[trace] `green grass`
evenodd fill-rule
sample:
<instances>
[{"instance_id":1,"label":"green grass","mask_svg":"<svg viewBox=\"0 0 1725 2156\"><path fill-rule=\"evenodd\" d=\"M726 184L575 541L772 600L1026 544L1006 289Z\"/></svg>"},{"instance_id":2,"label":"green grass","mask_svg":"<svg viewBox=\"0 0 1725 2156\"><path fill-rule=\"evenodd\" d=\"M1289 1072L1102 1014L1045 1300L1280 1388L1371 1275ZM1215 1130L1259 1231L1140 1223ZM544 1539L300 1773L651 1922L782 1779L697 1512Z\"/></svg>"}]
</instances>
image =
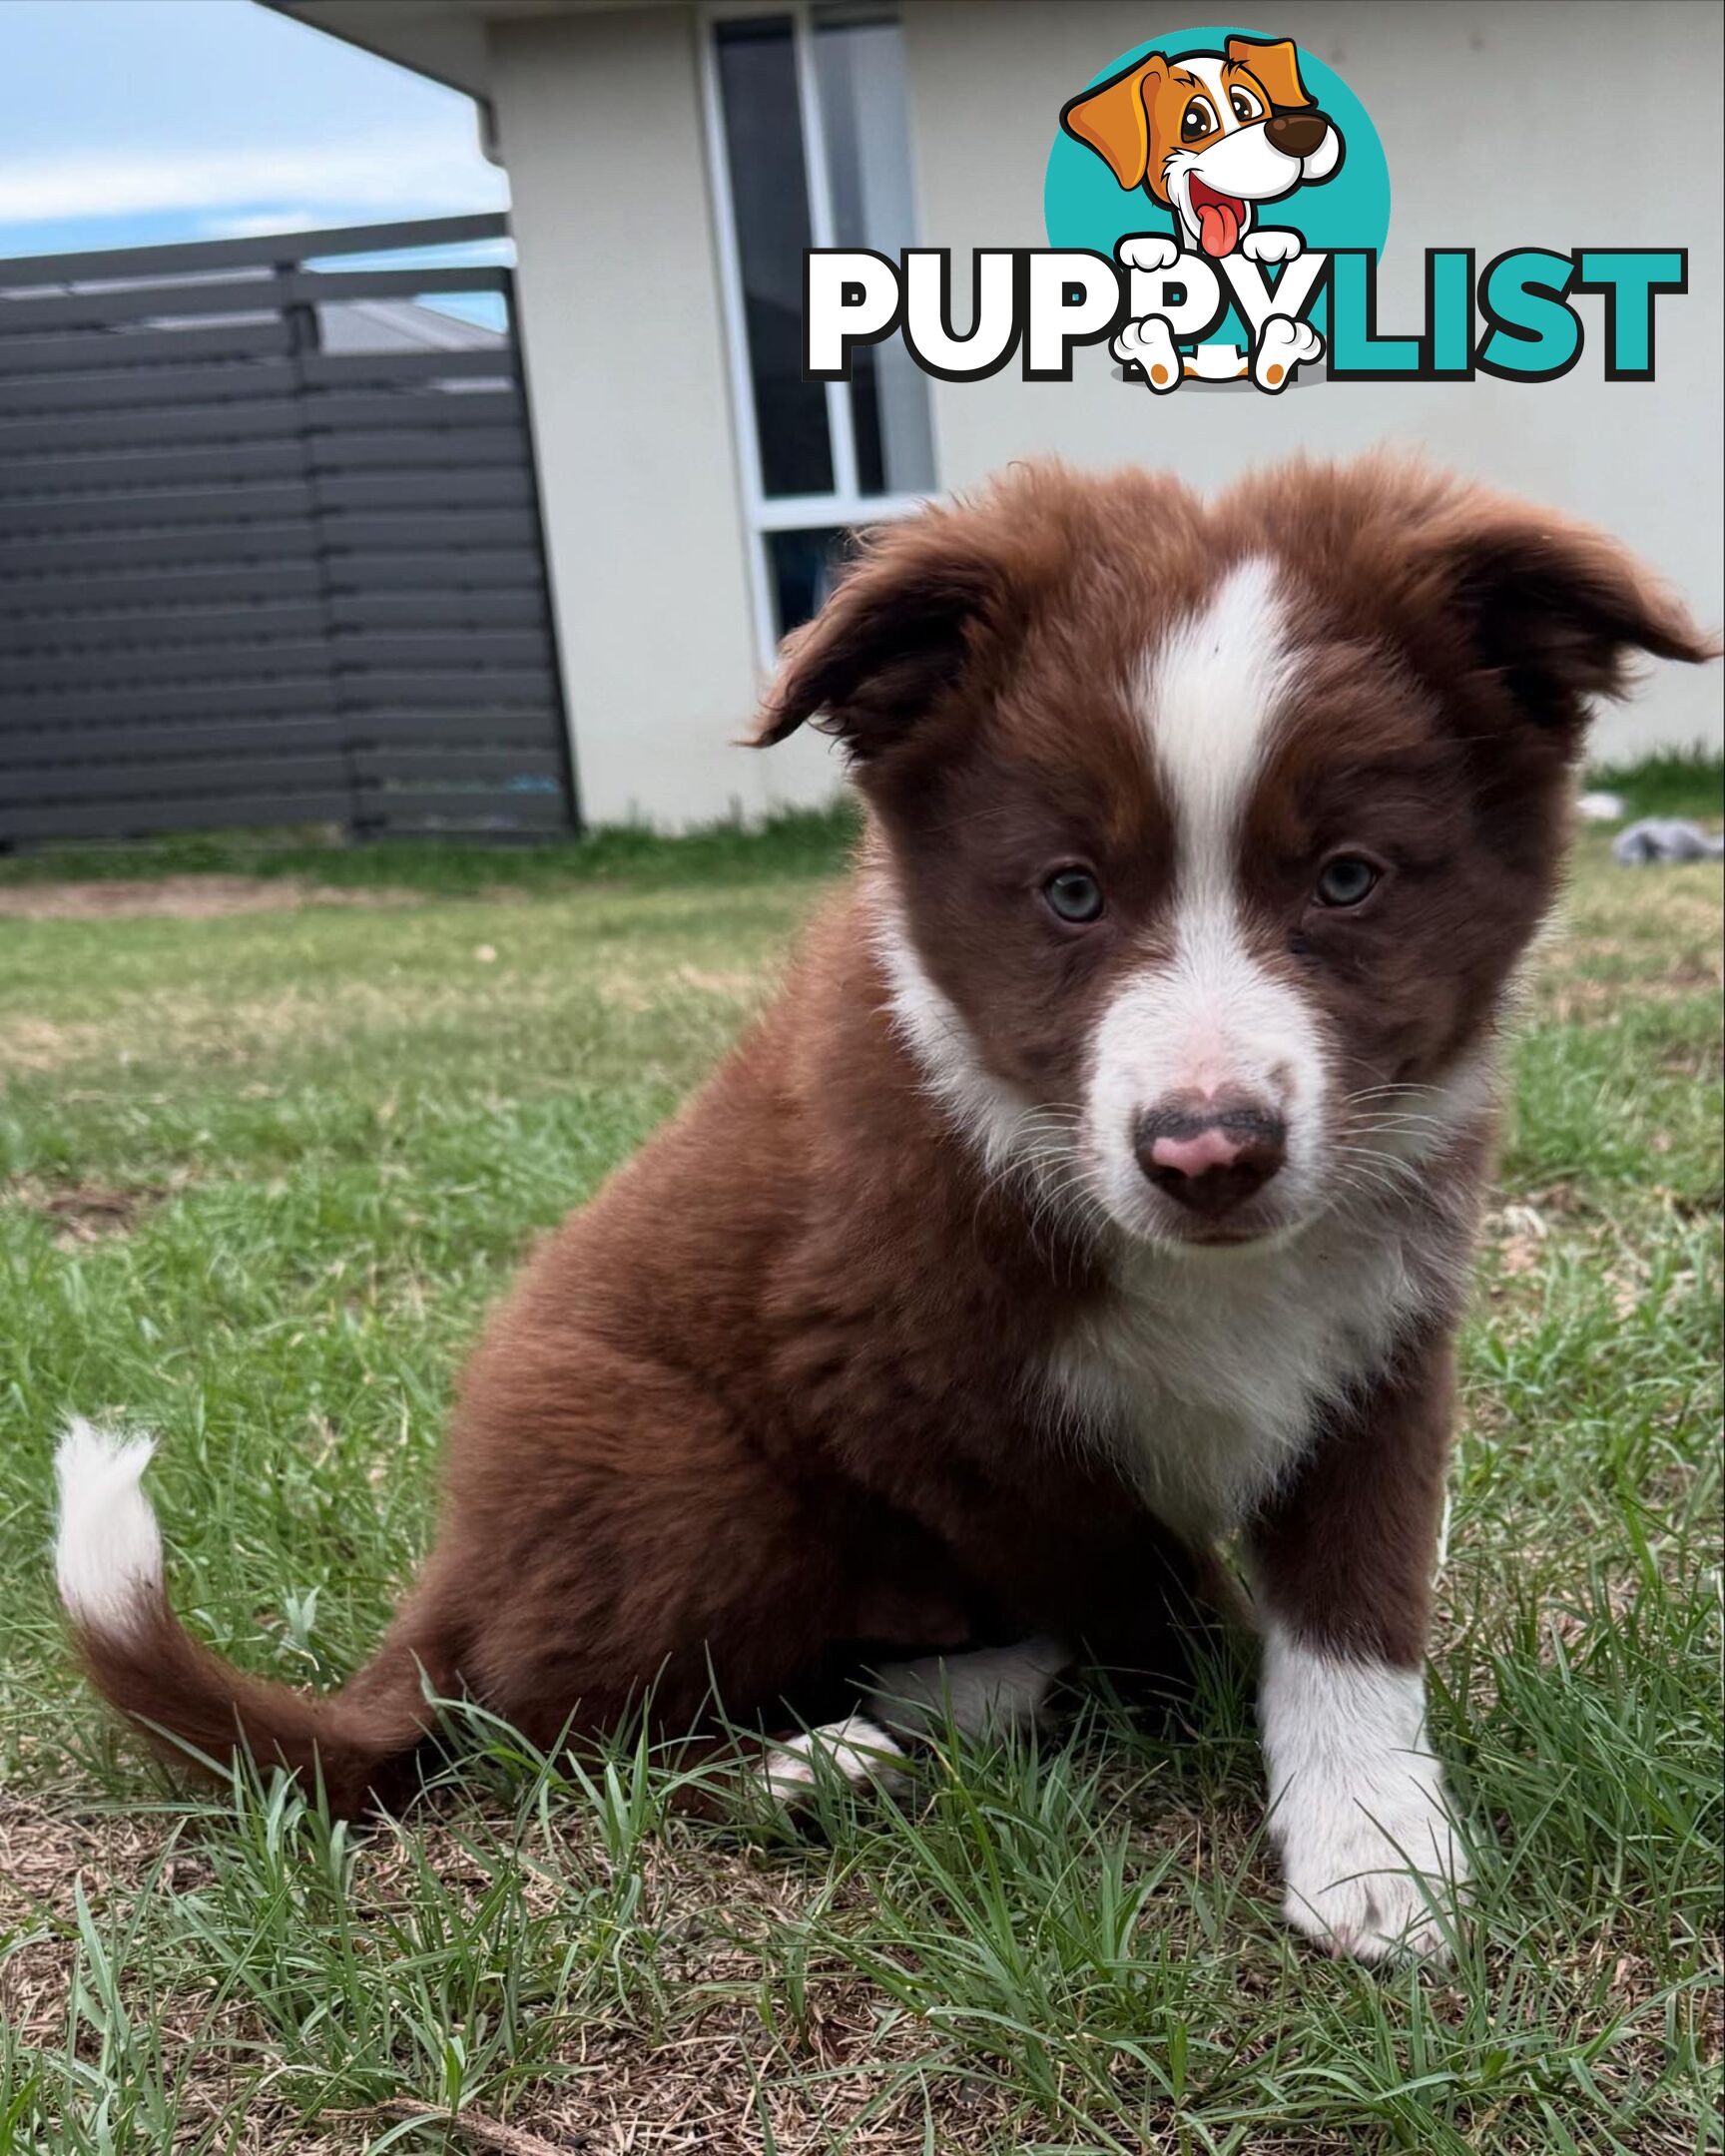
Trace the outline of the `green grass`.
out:
<instances>
[{"instance_id":1,"label":"green grass","mask_svg":"<svg viewBox=\"0 0 1725 2156\"><path fill-rule=\"evenodd\" d=\"M402 1827L348 1835L284 1786L177 1797L73 1682L45 1576L52 1434L67 1408L122 1411L163 1437L153 1478L180 1607L225 1653L288 1679L332 1682L362 1658L427 1540L439 1419L466 1341L534 1235L587 1195L698 1079L762 997L842 838L834 823L685 858L655 842L592 878L529 861L451 869L465 895L189 918L0 919L0 1552L7 1584L0 1682L0 2151L514 2149L905 2152L1696 2151L1719 2148L1719 869L1616 870L1589 835L1560 932L1541 953L1514 1059L1516 1111L1466 1340L1464 1422L1434 1672L1436 1733L1468 1811L1481 1881L1479 1921L1454 1970L1373 1973L1320 1958L1278 1929L1245 1670L1217 1667L1189 1732L1154 1739L1099 1703L1070 1731L995 1753L947 1746L902 1806L835 1798L809 1838L757 1821L728 1832L667 1816L671 1774L624 1743L602 1774L480 1728L469 1772Z\"/></svg>"},{"instance_id":2,"label":"green grass","mask_svg":"<svg viewBox=\"0 0 1725 2156\"><path fill-rule=\"evenodd\" d=\"M606 826L580 837L517 842L403 837L353 843L333 826L208 832L127 842L95 841L60 842L0 857L0 890L75 877L104 880L186 874L293 878L331 888L407 888L445 896L627 880L632 886L708 884L762 876L832 874L844 864L856 823L847 802L823 809L781 811L757 827L729 819L671 838L641 826Z\"/></svg>"},{"instance_id":3,"label":"green grass","mask_svg":"<svg viewBox=\"0 0 1725 2156\"><path fill-rule=\"evenodd\" d=\"M1717 822L1725 812L1725 767L1718 755L1699 750L1667 752L1626 765L1597 767L1589 776L1589 787L1621 794L1632 816L1682 816Z\"/></svg>"}]
</instances>

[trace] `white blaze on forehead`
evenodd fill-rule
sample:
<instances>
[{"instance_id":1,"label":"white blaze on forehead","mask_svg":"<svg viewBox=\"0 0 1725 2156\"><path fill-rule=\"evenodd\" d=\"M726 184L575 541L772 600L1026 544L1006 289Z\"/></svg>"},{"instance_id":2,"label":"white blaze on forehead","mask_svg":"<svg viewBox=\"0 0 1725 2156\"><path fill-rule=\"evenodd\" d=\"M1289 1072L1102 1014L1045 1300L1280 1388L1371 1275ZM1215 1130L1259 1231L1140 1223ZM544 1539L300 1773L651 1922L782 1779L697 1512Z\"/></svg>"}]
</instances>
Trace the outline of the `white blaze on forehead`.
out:
<instances>
[{"instance_id":1,"label":"white blaze on forehead","mask_svg":"<svg viewBox=\"0 0 1725 2156\"><path fill-rule=\"evenodd\" d=\"M1086 1109L1093 1179L1115 1218L1149 1231L1168 1224L1168 1201L1150 1194L1135 1158L1132 1134L1139 1117L1164 1101L1192 1094L1245 1093L1287 1121L1287 1162L1274 1187L1273 1208L1292 1222L1310 1214L1322 1175L1325 1060L1315 1012L1300 987L1257 951L1248 932L1241 874L1247 808L1267 762L1293 675L1286 611L1273 563L1256 556L1228 569L1207 604L1180 623L1147 660L1140 684L1139 708L1150 759L1168 805L1174 835L1170 953L1148 951L1142 968L1128 975L1096 1027Z\"/></svg>"},{"instance_id":2,"label":"white blaze on forehead","mask_svg":"<svg viewBox=\"0 0 1725 2156\"><path fill-rule=\"evenodd\" d=\"M1284 608L1272 562L1255 556L1232 568L1206 608L1179 625L1146 667L1139 703L1154 761L1174 814L1179 846L1178 879L1183 901L1202 889L1214 897L1233 881L1240 827L1251 792L1263 768L1291 670Z\"/></svg>"}]
</instances>

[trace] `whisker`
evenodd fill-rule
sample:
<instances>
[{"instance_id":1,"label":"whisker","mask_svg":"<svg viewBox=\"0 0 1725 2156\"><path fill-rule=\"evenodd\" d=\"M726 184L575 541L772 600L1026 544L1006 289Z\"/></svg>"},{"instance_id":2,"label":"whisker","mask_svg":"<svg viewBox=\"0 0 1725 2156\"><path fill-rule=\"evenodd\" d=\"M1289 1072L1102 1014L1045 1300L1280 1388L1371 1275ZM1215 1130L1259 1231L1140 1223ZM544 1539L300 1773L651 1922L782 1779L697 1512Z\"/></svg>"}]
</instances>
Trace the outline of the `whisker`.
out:
<instances>
[{"instance_id":1,"label":"whisker","mask_svg":"<svg viewBox=\"0 0 1725 2156\"><path fill-rule=\"evenodd\" d=\"M1345 1144L1336 1147L1337 1152L1347 1157L1371 1162L1400 1175L1411 1183L1424 1183L1424 1174L1420 1165L1376 1147Z\"/></svg>"},{"instance_id":2,"label":"whisker","mask_svg":"<svg viewBox=\"0 0 1725 2156\"><path fill-rule=\"evenodd\" d=\"M1443 1091L1443 1087L1425 1082L1393 1082L1360 1089L1343 1096L1345 1101L1352 1102L1398 1094L1435 1094Z\"/></svg>"}]
</instances>

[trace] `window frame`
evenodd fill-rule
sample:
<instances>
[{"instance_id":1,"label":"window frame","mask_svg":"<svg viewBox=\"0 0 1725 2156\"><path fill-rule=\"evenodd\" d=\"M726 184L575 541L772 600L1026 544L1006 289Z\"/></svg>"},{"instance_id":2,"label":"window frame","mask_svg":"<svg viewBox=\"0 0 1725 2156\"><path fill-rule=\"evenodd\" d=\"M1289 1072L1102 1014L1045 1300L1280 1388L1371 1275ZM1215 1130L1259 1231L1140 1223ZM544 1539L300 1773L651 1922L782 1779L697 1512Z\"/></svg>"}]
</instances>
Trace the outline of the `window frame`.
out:
<instances>
[{"instance_id":1,"label":"window frame","mask_svg":"<svg viewBox=\"0 0 1725 2156\"><path fill-rule=\"evenodd\" d=\"M775 621L774 580L767 544L773 533L827 527L853 528L908 516L936 497L934 491L864 495L859 489L857 443L850 383L824 383L834 483L832 492L770 497L765 491L746 323L745 297L727 153L718 54L718 26L728 20L783 20L791 26L799 109L802 123L812 248L837 246L814 38L817 0L703 0L699 23L701 92L738 479L746 530L749 579L758 663L769 673L776 664L781 641Z\"/></svg>"}]
</instances>

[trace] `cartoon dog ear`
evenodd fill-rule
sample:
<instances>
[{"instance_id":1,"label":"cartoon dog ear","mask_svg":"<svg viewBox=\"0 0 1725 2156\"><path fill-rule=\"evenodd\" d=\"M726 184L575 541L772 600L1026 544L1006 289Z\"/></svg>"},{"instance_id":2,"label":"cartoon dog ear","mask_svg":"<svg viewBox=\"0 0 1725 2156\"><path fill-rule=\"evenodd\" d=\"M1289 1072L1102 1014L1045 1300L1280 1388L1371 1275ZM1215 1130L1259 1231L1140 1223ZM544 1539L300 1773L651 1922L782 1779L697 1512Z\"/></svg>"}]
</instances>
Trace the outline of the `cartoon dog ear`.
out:
<instances>
[{"instance_id":1,"label":"cartoon dog ear","mask_svg":"<svg viewBox=\"0 0 1725 2156\"><path fill-rule=\"evenodd\" d=\"M1307 91L1299 74L1296 45L1289 40L1261 41L1232 35L1225 41L1228 60L1250 70L1267 93L1273 107L1279 110L1311 107L1316 102Z\"/></svg>"},{"instance_id":2,"label":"cartoon dog ear","mask_svg":"<svg viewBox=\"0 0 1725 2156\"><path fill-rule=\"evenodd\" d=\"M876 531L841 579L820 614L786 641L780 673L768 692L752 745L776 745L819 714L825 730L837 735L855 760L868 763L907 734L917 719L955 685L1003 601L1004 572L967 533L962 515L933 509Z\"/></svg>"},{"instance_id":3,"label":"cartoon dog ear","mask_svg":"<svg viewBox=\"0 0 1725 2156\"><path fill-rule=\"evenodd\" d=\"M1060 112L1062 130L1105 160L1121 189L1133 189L1145 182L1150 162L1149 98L1168 76L1168 61L1158 52L1070 100Z\"/></svg>"}]
</instances>

